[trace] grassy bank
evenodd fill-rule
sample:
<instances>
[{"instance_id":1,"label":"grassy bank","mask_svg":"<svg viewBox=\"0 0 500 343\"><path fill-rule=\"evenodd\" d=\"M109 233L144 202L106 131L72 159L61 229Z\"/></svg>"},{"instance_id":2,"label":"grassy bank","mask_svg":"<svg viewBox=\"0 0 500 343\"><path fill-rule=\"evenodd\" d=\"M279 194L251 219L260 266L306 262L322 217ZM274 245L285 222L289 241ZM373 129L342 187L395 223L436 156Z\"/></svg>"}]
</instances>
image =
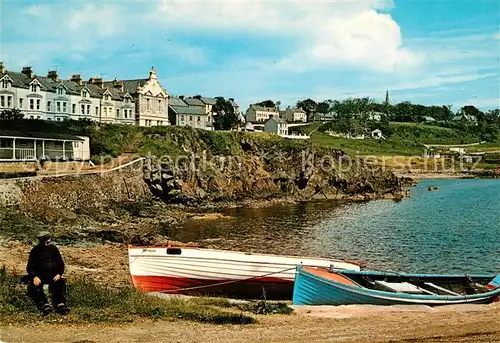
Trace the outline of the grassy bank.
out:
<instances>
[{"instance_id":1,"label":"grassy bank","mask_svg":"<svg viewBox=\"0 0 500 343\"><path fill-rule=\"evenodd\" d=\"M389 156L421 156L424 149L424 144L449 145L456 145L476 143L483 141L481 134L468 127L462 127L455 125L455 127L446 127L433 125L410 123L400 123L394 122L386 126L383 132L385 139L379 140L372 139L358 140L330 136L324 132L332 125L328 123L323 125L317 123L297 129L302 133L309 134L312 132L311 139L314 144L321 146L326 146L344 150L349 154ZM470 152L484 151L500 151L500 136L495 140L491 141L475 146L467 147Z\"/></svg>"},{"instance_id":2,"label":"grassy bank","mask_svg":"<svg viewBox=\"0 0 500 343\"><path fill-rule=\"evenodd\" d=\"M45 322L84 323L107 322L112 323L129 322L139 319L186 320L204 323L223 324L251 324L256 322L255 318L243 312L244 310L231 306L226 299L194 298L188 300L180 299L163 299L143 294L130 287L119 289L112 289L95 283L87 279L70 280L68 287L68 302L72 309L71 314L65 317L53 315L42 318ZM19 283L19 276L10 274L3 267L0 271L0 321L9 323L22 323L37 322L41 320L40 315L33 303L25 294L26 286Z\"/></svg>"}]
</instances>

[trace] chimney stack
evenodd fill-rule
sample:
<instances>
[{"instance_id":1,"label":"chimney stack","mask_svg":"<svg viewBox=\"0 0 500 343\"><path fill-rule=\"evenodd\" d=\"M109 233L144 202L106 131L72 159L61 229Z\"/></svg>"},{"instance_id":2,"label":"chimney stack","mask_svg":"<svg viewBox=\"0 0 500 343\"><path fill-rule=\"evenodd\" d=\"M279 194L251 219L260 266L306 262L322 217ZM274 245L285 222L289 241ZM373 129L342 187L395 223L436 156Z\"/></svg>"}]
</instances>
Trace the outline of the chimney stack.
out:
<instances>
[{"instance_id":1,"label":"chimney stack","mask_svg":"<svg viewBox=\"0 0 500 343\"><path fill-rule=\"evenodd\" d=\"M230 98L227 100L234 102L235 101L234 98Z\"/></svg>"},{"instance_id":2,"label":"chimney stack","mask_svg":"<svg viewBox=\"0 0 500 343\"><path fill-rule=\"evenodd\" d=\"M103 79L101 78L94 78L94 77L89 79L89 84L92 84L97 86L101 88L103 88Z\"/></svg>"},{"instance_id":3,"label":"chimney stack","mask_svg":"<svg viewBox=\"0 0 500 343\"><path fill-rule=\"evenodd\" d=\"M3 61L0 61L0 73L2 74L6 72L6 69L4 65Z\"/></svg>"},{"instance_id":4,"label":"chimney stack","mask_svg":"<svg viewBox=\"0 0 500 343\"><path fill-rule=\"evenodd\" d=\"M185 96L184 95L182 95L178 97L180 98L178 99L184 100Z\"/></svg>"},{"instance_id":5,"label":"chimney stack","mask_svg":"<svg viewBox=\"0 0 500 343\"><path fill-rule=\"evenodd\" d=\"M82 85L83 85L82 79L80 74L73 74L70 79L70 81L74 82L81 86Z\"/></svg>"},{"instance_id":6,"label":"chimney stack","mask_svg":"<svg viewBox=\"0 0 500 343\"><path fill-rule=\"evenodd\" d=\"M122 81L118 81L118 80L115 76L115 79L113 81L113 87L119 89L122 93L124 90L124 82Z\"/></svg>"},{"instance_id":7,"label":"chimney stack","mask_svg":"<svg viewBox=\"0 0 500 343\"><path fill-rule=\"evenodd\" d=\"M32 67L23 67L22 71L21 73L29 77L30 78L32 78L34 75L32 69Z\"/></svg>"},{"instance_id":8,"label":"chimney stack","mask_svg":"<svg viewBox=\"0 0 500 343\"><path fill-rule=\"evenodd\" d=\"M59 81L58 72L54 70L55 71L49 71L47 76L48 78L54 80L52 81L57 82Z\"/></svg>"}]
</instances>

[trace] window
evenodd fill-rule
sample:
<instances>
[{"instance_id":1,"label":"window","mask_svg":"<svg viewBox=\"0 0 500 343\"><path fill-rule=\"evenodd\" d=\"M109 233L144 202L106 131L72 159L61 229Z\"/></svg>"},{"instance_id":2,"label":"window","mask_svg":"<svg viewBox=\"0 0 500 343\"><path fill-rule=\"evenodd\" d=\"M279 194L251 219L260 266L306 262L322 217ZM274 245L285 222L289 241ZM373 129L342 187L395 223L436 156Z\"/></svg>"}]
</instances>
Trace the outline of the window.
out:
<instances>
[{"instance_id":1,"label":"window","mask_svg":"<svg viewBox=\"0 0 500 343\"><path fill-rule=\"evenodd\" d=\"M63 91L62 87L61 87L57 89L57 94L60 95L64 95L64 89Z\"/></svg>"},{"instance_id":2,"label":"window","mask_svg":"<svg viewBox=\"0 0 500 343\"><path fill-rule=\"evenodd\" d=\"M76 104L72 104L72 113L75 114L76 112Z\"/></svg>"},{"instance_id":3,"label":"window","mask_svg":"<svg viewBox=\"0 0 500 343\"><path fill-rule=\"evenodd\" d=\"M23 108L23 98L20 98L19 101L19 107L22 108Z\"/></svg>"},{"instance_id":4,"label":"window","mask_svg":"<svg viewBox=\"0 0 500 343\"><path fill-rule=\"evenodd\" d=\"M5 98L4 96L0 96L0 107L5 107Z\"/></svg>"},{"instance_id":5,"label":"window","mask_svg":"<svg viewBox=\"0 0 500 343\"><path fill-rule=\"evenodd\" d=\"M191 116L189 116L189 121L192 122L193 121L193 117Z\"/></svg>"},{"instance_id":6,"label":"window","mask_svg":"<svg viewBox=\"0 0 500 343\"><path fill-rule=\"evenodd\" d=\"M7 80L3 80L2 83L2 88L6 89L7 87L8 89L8 81Z\"/></svg>"},{"instance_id":7,"label":"window","mask_svg":"<svg viewBox=\"0 0 500 343\"><path fill-rule=\"evenodd\" d=\"M124 109L124 118L127 119L128 117L128 110L126 109Z\"/></svg>"},{"instance_id":8,"label":"window","mask_svg":"<svg viewBox=\"0 0 500 343\"><path fill-rule=\"evenodd\" d=\"M47 111L51 111L51 101L48 101L47 104Z\"/></svg>"},{"instance_id":9,"label":"window","mask_svg":"<svg viewBox=\"0 0 500 343\"><path fill-rule=\"evenodd\" d=\"M181 115L180 120L182 122L186 121L185 120L185 116L183 115Z\"/></svg>"},{"instance_id":10,"label":"window","mask_svg":"<svg viewBox=\"0 0 500 343\"><path fill-rule=\"evenodd\" d=\"M41 103L40 99L37 99L36 104L36 109L39 110L40 110L40 103Z\"/></svg>"},{"instance_id":11,"label":"window","mask_svg":"<svg viewBox=\"0 0 500 343\"><path fill-rule=\"evenodd\" d=\"M30 99L30 109L33 110L34 110L34 99Z\"/></svg>"},{"instance_id":12,"label":"window","mask_svg":"<svg viewBox=\"0 0 500 343\"><path fill-rule=\"evenodd\" d=\"M199 115L197 118L197 122L200 123L201 123L201 118Z\"/></svg>"},{"instance_id":13,"label":"window","mask_svg":"<svg viewBox=\"0 0 500 343\"><path fill-rule=\"evenodd\" d=\"M56 112L61 112L61 102L57 101L59 102L56 102Z\"/></svg>"},{"instance_id":14,"label":"window","mask_svg":"<svg viewBox=\"0 0 500 343\"><path fill-rule=\"evenodd\" d=\"M31 91L33 92L37 92L37 86L38 85L34 84L32 85L31 86Z\"/></svg>"},{"instance_id":15,"label":"window","mask_svg":"<svg viewBox=\"0 0 500 343\"><path fill-rule=\"evenodd\" d=\"M158 100L158 111L161 111L161 100Z\"/></svg>"},{"instance_id":16,"label":"window","mask_svg":"<svg viewBox=\"0 0 500 343\"><path fill-rule=\"evenodd\" d=\"M32 115L31 114L30 119L34 119L34 116Z\"/></svg>"},{"instance_id":17,"label":"window","mask_svg":"<svg viewBox=\"0 0 500 343\"><path fill-rule=\"evenodd\" d=\"M87 115L90 115L90 105L87 105Z\"/></svg>"},{"instance_id":18,"label":"window","mask_svg":"<svg viewBox=\"0 0 500 343\"><path fill-rule=\"evenodd\" d=\"M85 105L82 104L81 107L81 114L85 114Z\"/></svg>"},{"instance_id":19,"label":"window","mask_svg":"<svg viewBox=\"0 0 500 343\"><path fill-rule=\"evenodd\" d=\"M7 96L7 107L10 108L12 107L12 96Z\"/></svg>"},{"instance_id":20,"label":"window","mask_svg":"<svg viewBox=\"0 0 500 343\"><path fill-rule=\"evenodd\" d=\"M88 96L88 91L87 93L84 89L84 91L82 91L82 98L87 98Z\"/></svg>"},{"instance_id":21,"label":"window","mask_svg":"<svg viewBox=\"0 0 500 343\"><path fill-rule=\"evenodd\" d=\"M99 107L97 106L96 105L95 110L96 115L100 114L99 113Z\"/></svg>"},{"instance_id":22,"label":"window","mask_svg":"<svg viewBox=\"0 0 500 343\"><path fill-rule=\"evenodd\" d=\"M57 121L60 121L60 118L56 118Z\"/></svg>"},{"instance_id":23,"label":"window","mask_svg":"<svg viewBox=\"0 0 500 343\"><path fill-rule=\"evenodd\" d=\"M103 107L103 115L106 116L107 116L107 107Z\"/></svg>"},{"instance_id":24,"label":"window","mask_svg":"<svg viewBox=\"0 0 500 343\"><path fill-rule=\"evenodd\" d=\"M120 109L117 109L116 112L116 117L119 118L120 118Z\"/></svg>"},{"instance_id":25,"label":"window","mask_svg":"<svg viewBox=\"0 0 500 343\"><path fill-rule=\"evenodd\" d=\"M150 108L150 100L148 97L146 100L146 110L149 110Z\"/></svg>"},{"instance_id":26,"label":"window","mask_svg":"<svg viewBox=\"0 0 500 343\"><path fill-rule=\"evenodd\" d=\"M66 113L67 111L67 103L65 102L61 103L63 104L63 112Z\"/></svg>"},{"instance_id":27,"label":"window","mask_svg":"<svg viewBox=\"0 0 500 343\"><path fill-rule=\"evenodd\" d=\"M37 116L37 119L41 119L41 116Z\"/></svg>"}]
</instances>

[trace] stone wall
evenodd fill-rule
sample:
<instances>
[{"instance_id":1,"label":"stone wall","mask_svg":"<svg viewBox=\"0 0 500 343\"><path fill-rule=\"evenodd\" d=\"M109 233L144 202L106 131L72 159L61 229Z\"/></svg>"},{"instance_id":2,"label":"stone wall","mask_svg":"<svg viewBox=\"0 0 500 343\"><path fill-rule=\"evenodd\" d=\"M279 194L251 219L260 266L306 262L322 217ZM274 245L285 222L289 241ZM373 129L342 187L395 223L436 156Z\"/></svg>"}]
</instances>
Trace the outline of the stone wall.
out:
<instances>
[{"instance_id":1,"label":"stone wall","mask_svg":"<svg viewBox=\"0 0 500 343\"><path fill-rule=\"evenodd\" d=\"M17 205L21 211L29 213L33 216L55 221L62 213L72 212L83 213L91 213L97 211L104 211L113 207L116 203L148 199L151 195L149 188L143 180L143 169L142 162L140 161L124 168L103 173L84 174L56 177L39 177L14 180L0 180L0 206L8 206Z\"/></svg>"}]
</instances>

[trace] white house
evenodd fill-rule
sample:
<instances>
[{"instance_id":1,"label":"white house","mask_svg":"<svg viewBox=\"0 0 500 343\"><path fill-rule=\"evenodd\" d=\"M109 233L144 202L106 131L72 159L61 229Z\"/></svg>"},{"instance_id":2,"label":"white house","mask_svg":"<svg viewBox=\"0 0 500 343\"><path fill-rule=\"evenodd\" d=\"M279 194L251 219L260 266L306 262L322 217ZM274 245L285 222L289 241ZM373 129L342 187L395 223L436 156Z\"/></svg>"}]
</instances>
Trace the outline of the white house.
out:
<instances>
[{"instance_id":1,"label":"white house","mask_svg":"<svg viewBox=\"0 0 500 343\"><path fill-rule=\"evenodd\" d=\"M24 119L35 119L61 121L67 119L85 119L105 123L133 124L143 126L157 126L169 125L168 116L168 93L160 84L157 78L155 69L151 68L148 78L133 80L120 80L105 81L101 78L91 78L85 82L79 74L75 74L68 80L60 80L57 71L49 71L47 76L36 75L31 67L24 67L21 72L7 71L2 62L0 62L0 111L7 109L19 109L24 115Z\"/></svg>"},{"instance_id":2,"label":"white house","mask_svg":"<svg viewBox=\"0 0 500 343\"><path fill-rule=\"evenodd\" d=\"M382 120L382 117L386 114L382 113L373 111L370 111L368 114L368 115L367 119L370 120L374 121L378 121L378 122Z\"/></svg>"},{"instance_id":3,"label":"white house","mask_svg":"<svg viewBox=\"0 0 500 343\"><path fill-rule=\"evenodd\" d=\"M289 105L285 111L281 111L280 113L280 117L284 119L288 122L307 122L307 115L305 111L301 108L291 108Z\"/></svg>"},{"instance_id":4,"label":"white house","mask_svg":"<svg viewBox=\"0 0 500 343\"><path fill-rule=\"evenodd\" d=\"M380 129L376 129L371 132L371 137L375 139L381 139L383 138L382 131Z\"/></svg>"},{"instance_id":5,"label":"white house","mask_svg":"<svg viewBox=\"0 0 500 343\"><path fill-rule=\"evenodd\" d=\"M246 121L253 122L261 122L261 123L265 122L271 118L271 117L278 118L279 114L276 108L271 108L255 105L250 105L246 112Z\"/></svg>"},{"instance_id":6,"label":"white house","mask_svg":"<svg viewBox=\"0 0 500 343\"><path fill-rule=\"evenodd\" d=\"M452 118L452 121L458 122L462 122L477 123L477 119L476 116L473 115L459 114Z\"/></svg>"},{"instance_id":7,"label":"white house","mask_svg":"<svg viewBox=\"0 0 500 343\"><path fill-rule=\"evenodd\" d=\"M84 136L76 136L64 134L29 134L18 132L14 132L10 133L4 130L0 136L0 162L14 162L43 160L62 161L86 161L90 160L90 149L89 138Z\"/></svg>"},{"instance_id":8,"label":"white house","mask_svg":"<svg viewBox=\"0 0 500 343\"><path fill-rule=\"evenodd\" d=\"M265 123L264 128L264 132L274 133L279 135L282 136L287 136L288 134L288 126L287 121L283 119L278 117L272 117Z\"/></svg>"}]
</instances>

